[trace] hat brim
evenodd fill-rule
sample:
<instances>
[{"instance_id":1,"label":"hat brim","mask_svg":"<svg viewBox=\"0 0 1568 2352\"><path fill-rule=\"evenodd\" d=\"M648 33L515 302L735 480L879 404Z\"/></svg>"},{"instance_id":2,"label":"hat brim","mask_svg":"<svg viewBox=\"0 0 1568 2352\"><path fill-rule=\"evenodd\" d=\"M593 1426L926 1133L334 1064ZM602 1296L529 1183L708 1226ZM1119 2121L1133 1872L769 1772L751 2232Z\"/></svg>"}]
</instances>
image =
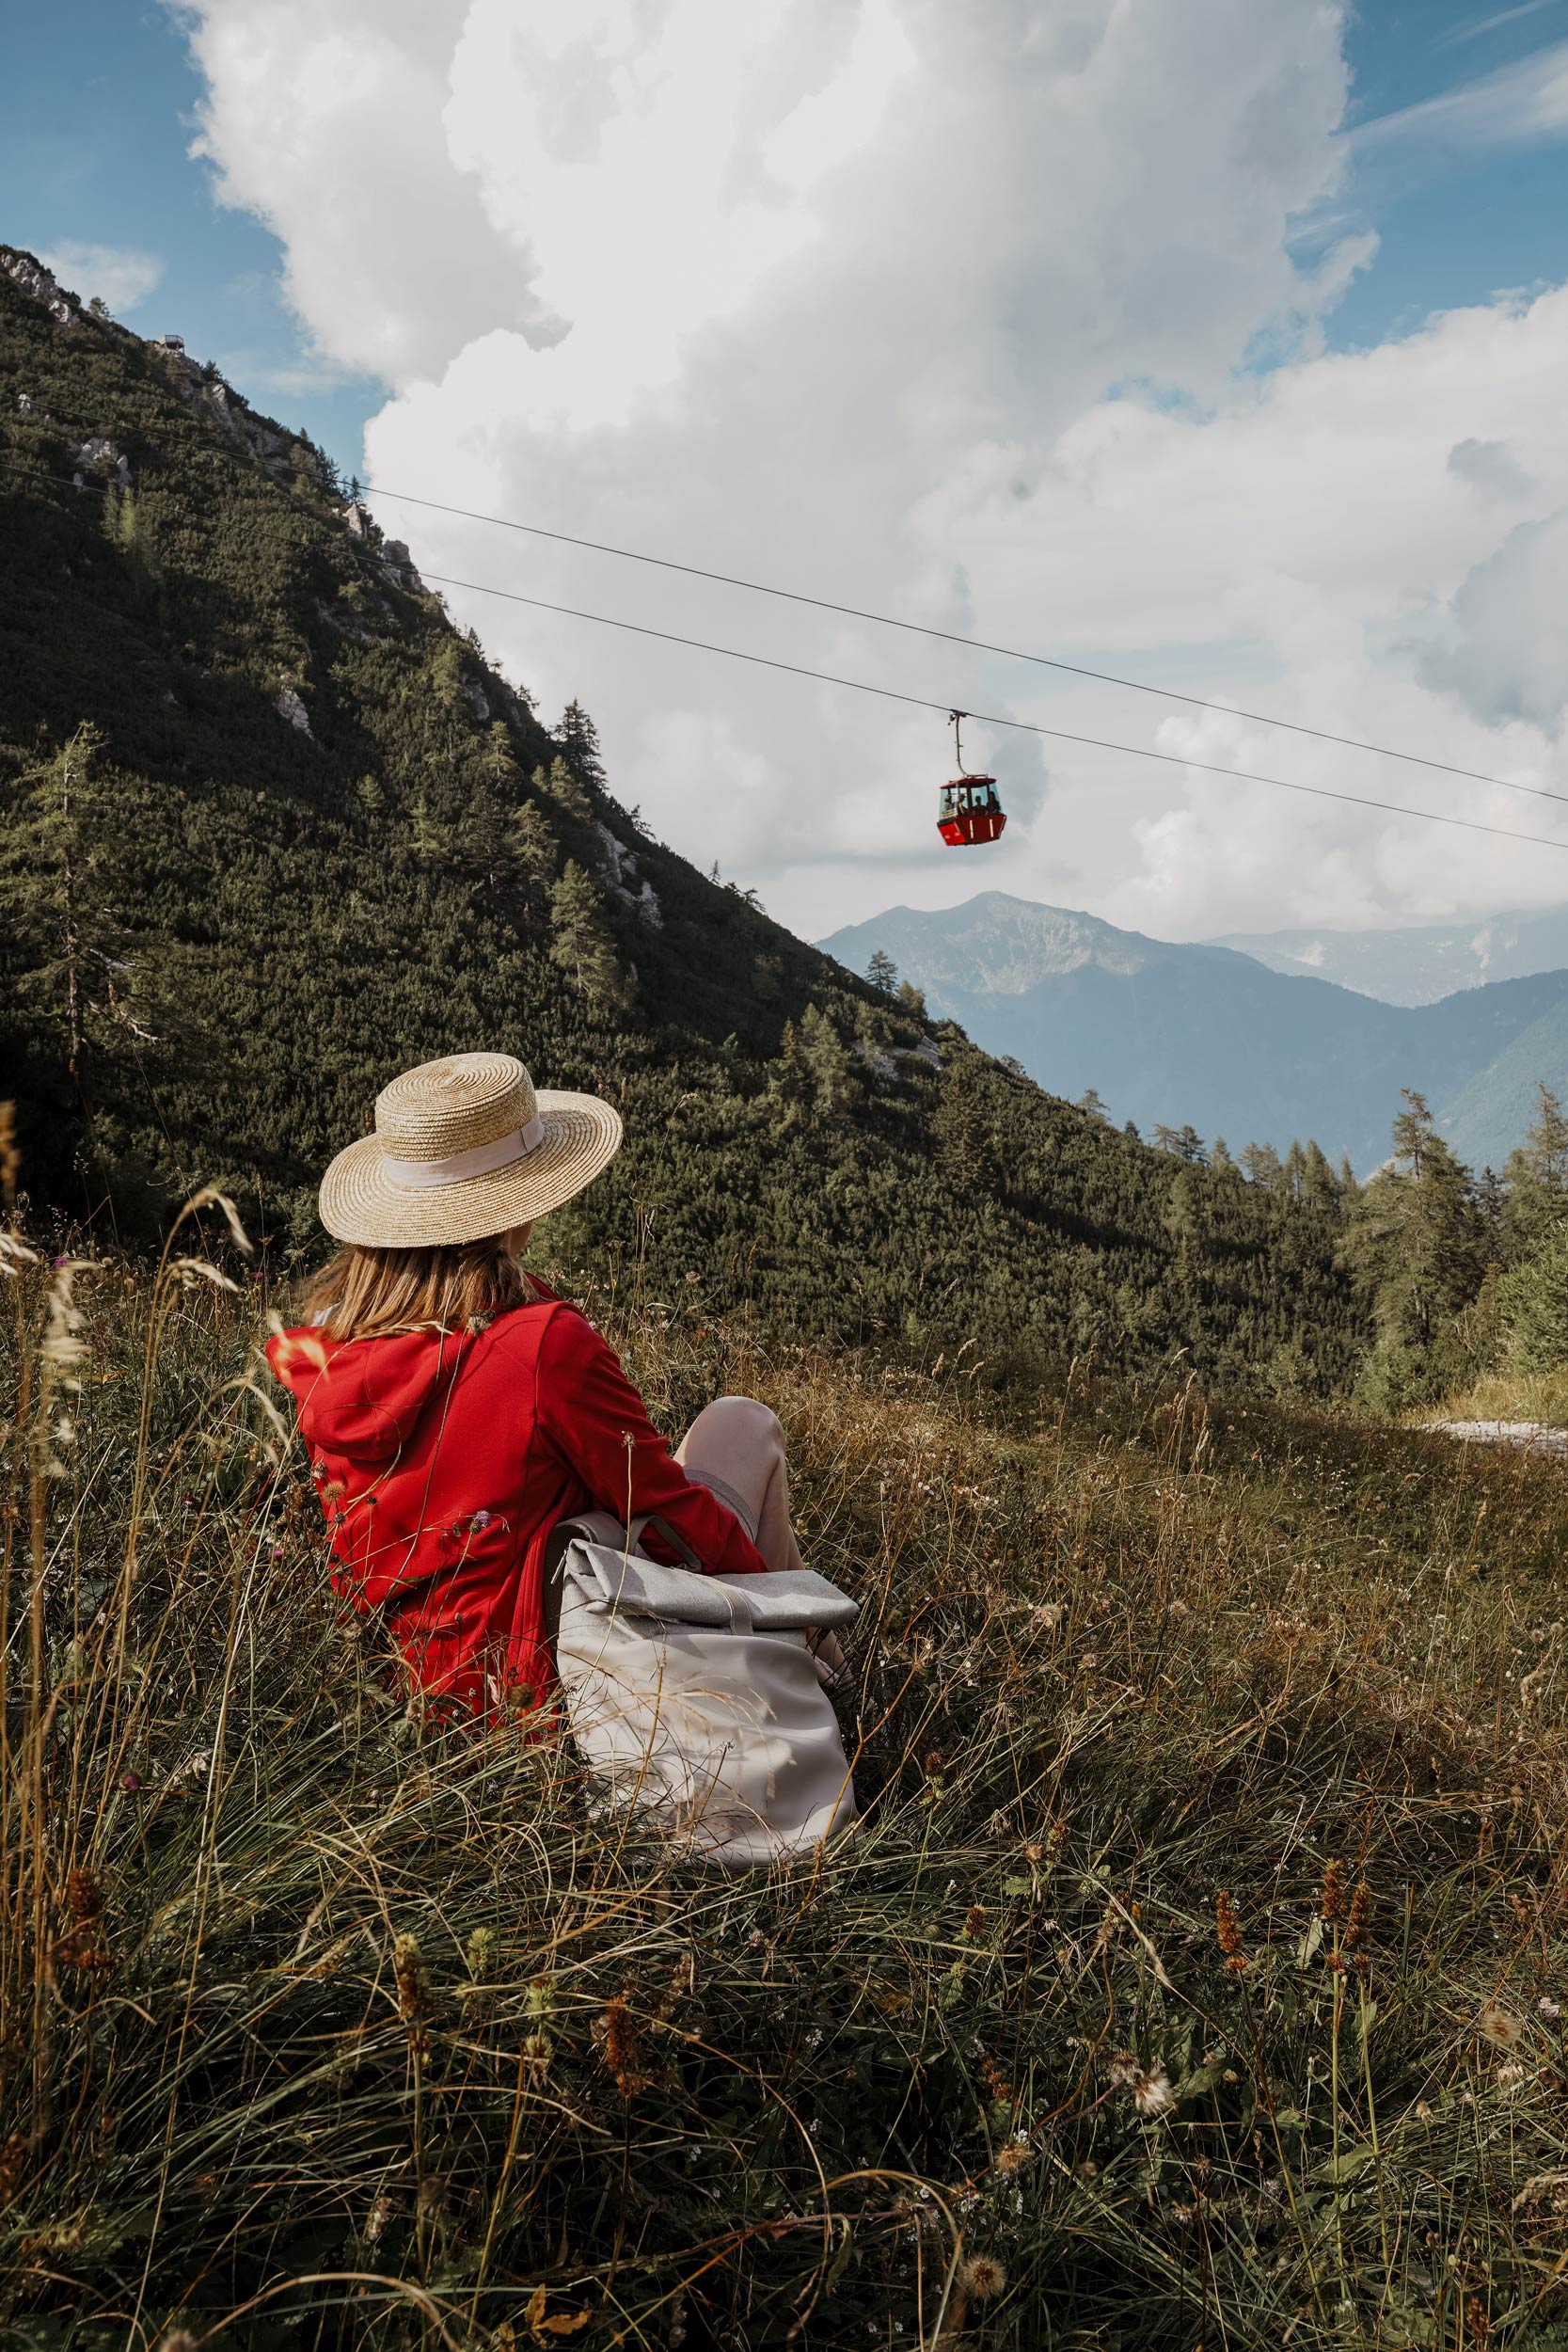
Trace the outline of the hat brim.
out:
<instances>
[{"instance_id":1,"label":"hat brim","mask_svg":"<svg viewBox=\"0 0 1568 2352\"><path fill-rule=\"evenodd\" d=\"M535 1106L544 1130L543 1139L521 1158L499 1170L450 1184L413 1188L395 1183L387 1171L388 1150L375 1135L356 1142L335 1156L321 1184L319 1200L322 1222L336 1240L363 1247L399 1248L449 1247L493 1236L548 1214L577 1195L607 1167L620 1147L624 1127L618 1112L596 1096L539 1089Z\"/></svg>"}]
</instances>

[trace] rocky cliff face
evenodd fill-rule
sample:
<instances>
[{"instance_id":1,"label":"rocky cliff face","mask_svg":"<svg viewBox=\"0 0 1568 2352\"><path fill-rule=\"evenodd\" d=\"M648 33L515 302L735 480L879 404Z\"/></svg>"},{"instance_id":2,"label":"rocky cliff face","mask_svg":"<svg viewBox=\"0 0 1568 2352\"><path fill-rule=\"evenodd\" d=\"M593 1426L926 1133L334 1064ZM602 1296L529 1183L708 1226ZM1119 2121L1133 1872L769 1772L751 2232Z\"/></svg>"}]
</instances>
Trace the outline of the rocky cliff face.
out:
<instances>
[{"instance_id":1,"label":"rocky cliff face","mask_svg":"<svg viewBox=\"0 0 1568 2352\"><path fill-rule=\"evenodd\" d=\"M70 328L80 315L81 307L76 297L62 290L51 272L30 253L0 247L0 265L22 291L43 304L57 325Z\"/></svg>"}]
</instances>

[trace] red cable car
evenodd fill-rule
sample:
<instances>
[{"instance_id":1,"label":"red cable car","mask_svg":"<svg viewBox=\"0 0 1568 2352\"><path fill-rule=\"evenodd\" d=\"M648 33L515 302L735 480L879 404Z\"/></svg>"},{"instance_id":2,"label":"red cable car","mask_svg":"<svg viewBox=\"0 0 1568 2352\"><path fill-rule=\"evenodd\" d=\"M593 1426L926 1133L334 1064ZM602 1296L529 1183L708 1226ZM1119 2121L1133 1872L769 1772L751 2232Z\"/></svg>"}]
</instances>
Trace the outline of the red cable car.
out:
<instances>
[{"instance_id":1,"label":"red cable car","mask_svg":"<svg viewBox=\"0 0 1568 2352\"><path fill-rule=\"evenodd\" d=\"M994 777L969 773L963 766L959 727L964 711L954 711L951 716L955 730L956 757L960 775L942 787L939 797L938 830L944 843L950 847L988 845L999 838L1007 821L998 795Z\"/></svg>"}]
</instances>

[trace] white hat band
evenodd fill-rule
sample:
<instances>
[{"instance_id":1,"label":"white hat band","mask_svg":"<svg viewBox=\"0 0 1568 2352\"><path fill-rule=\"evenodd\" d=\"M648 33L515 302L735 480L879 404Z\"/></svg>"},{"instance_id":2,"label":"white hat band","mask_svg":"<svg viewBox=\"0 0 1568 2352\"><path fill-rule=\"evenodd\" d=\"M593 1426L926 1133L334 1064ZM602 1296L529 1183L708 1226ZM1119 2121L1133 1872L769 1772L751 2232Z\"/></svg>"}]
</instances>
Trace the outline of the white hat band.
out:
<instances>
[{"instance_id":1,"label":"white hat band","mask_svg":"<svg viewBox=\"0 0 1568 2352\"><path fill-rule=\"evenodd\" d=\"M383 1171L390 1183L402 1189L437 1188L459 1184L498 1171L529 1155L545 1138L543 1119L535 1115L522 1129L511 1132L484 1145L439 1158L418 1161L403 1161L388 1156L383 1161Z\"/></svg>"}]
</instances>

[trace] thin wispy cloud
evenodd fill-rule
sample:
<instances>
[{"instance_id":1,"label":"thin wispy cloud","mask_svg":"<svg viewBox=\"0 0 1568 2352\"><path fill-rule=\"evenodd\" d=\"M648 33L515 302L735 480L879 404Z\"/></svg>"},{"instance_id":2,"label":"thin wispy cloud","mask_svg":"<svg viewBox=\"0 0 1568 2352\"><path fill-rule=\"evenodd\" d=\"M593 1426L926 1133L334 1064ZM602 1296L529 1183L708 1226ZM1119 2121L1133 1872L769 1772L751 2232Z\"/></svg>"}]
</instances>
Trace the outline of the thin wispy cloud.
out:
<instances>
[{"instance_id":1,"label":"thin wispy cloud","mask_svg":"<svg viewBox=\"0 0 1568 2352\"><path fill-rule=\"evenodd\" d=\"M1549 8L1561 9L1568 0L1522 0L1522 4L1512 7L1471 23L1454 27L1439 38L1435 47L1444 48L1467 44L1518 21L1533 17Z\"/></svg>"},{"instance_id":2,"label":"thin wispy cloud","mask_svg":"<svg viewBox=\"0 0 1568 2352\"><path fill-rule=\"evenodd\" d=\"M1522 0L1518 8L1506 8L1490 16L1478 16L1474 24L1457 24L1433 43L1440 50L1458 50L1471 40L1486 40L1487 33L1499 33L1505 24L1518 24L1522 16L1540 16L1544 8L1561 9L1568 0Z\"/></svg>"},{"instance_id":3,"label":"thin wispy cloud","mask_svg":"<svg viewBox=\"0 0 1568 2352\"><path fill-rule=\"evenodd\" d=\"M60 280L86 298L99 295L117 315L135 310L159 285L166 270L162 259L142 249L60 239L40 257Z\"/></svg>"},{"instance_id":4,"label":"thin wispy cloud","mask_svg":"<svg viewBox=\"0 0 1568 2352\"><path fill-rule=\"evenodd\" d=\"M1354 146L1363 151L1382 149L1397 143L1428 142L1476 149L1498 148L1568 136L1568 38L1546 44L1527 56L1436 96L1366 122L1353 135Z\"/></svg>"}]
</instances>

